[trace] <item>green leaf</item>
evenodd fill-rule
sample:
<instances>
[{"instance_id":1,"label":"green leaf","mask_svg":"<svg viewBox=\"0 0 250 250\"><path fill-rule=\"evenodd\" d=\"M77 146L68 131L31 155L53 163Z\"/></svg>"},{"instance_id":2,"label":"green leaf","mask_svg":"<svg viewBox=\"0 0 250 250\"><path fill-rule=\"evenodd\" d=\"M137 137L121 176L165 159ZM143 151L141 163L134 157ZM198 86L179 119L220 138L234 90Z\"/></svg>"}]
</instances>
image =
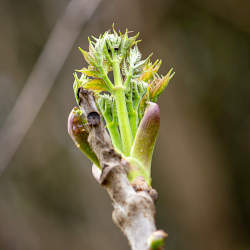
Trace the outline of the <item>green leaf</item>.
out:
<instances>
[{"instance_id":1,"label":"green leaf","mask_svg":"<svg viewBox=\"0 0 250 250\"><path fill-rule=\"evenodd\" d=\"M149 61L153 54L152 52L147 58L136 63L136 65L134 67L139 70L141 70L141 68L145 66L145 64Z\"/></svg>"},{"instance_id":2,"label":"green leaf","mask_svg":"<svg viewBox=\"0 0 250 250\"><path fill-rule=\"evenodd\" d=\"M106 94L99 94L97 100L98 106L105 120L106 124L111 123L113 120L113 114L112 110L113 106L113 99L110 95Z\"/></svg>"},{"instance_id":3,"label":"green leaf","mask_svg":"<svg viewBox=\"0 0 250 250\"><path fill-rule=\"evenodd\" d=\"M79 99L78 101L77 91L78 93L78 88L83 86L86 81L87 83L88 79L85 75L81 75L81 76L80 80L77 75L77 73L75 73L73 74L75 81L74 79L73 87L75 98L78 105Z\"/></svg>"},{"instance_id":4,"label":"green leaf","mask_svg":"<svg viewBox=\"0 0 250 250\"><path fill-rule=\"evenodd\" d=\"M91 56L90 52L88 52L84 50L79 47L78 47L80 51L84 57L85 61L89 64L93 66L95 66L95 62L93 57Z\"/></svg>"},{"instance_id":5,"label":"green leaf","mask_svg":"<svg viewBox=\"0 0 250 250\"><path fill-rule=\"evenodd\" d=\"M93 69L93 67L89 67L87 68L83 68L79 70L76 70L76 71L81 73L87 76L92 77L100 78L101 74L96 70Z\"/></svg>"},{"instance_id":6,"label":"green leaf","mask_svg":"<svg viewBox=\"0 0 250 250\"><path fill-rule=\"evenodd\" d=\"M167 86L169 82L173 77L175 73L174 71L173 73L173 67L167 74L166 76L159 78L154 79L151 84L150 83L149 90L150 100L154 102L156 102L159 96Z\"/></svg>"},{"instance_id":7,"label":"green leaf","mask_svg":"<svg viewBox=\"0 0 250 250\"><path fill-rule=\"evenodd\" d=\"M110 90L102 79L93 79L87 82L83 85L83 88L91 90L100 92L101 91L110 91Z\"/></svg>"},{"instance_id":8,"label":"green leaf","mask_svg":"<svg viewBox=\"0 0 250 250\"><path fill-rule=\"evenodd\" d=\"M130 49L129 62L130 65L133 66L138 63L139 63L139 62L141 59L141 54L137 46L134 46L136 47Z\"/></svg>"},{"instance_id":9,"label":"green leaf","mask_svg":"<svg viewBox=\"0 0 250 250\"><path fill-rule=\"evenodd\" d=\"M125 46L124 46L126 50L130 49L131 47L135 45L139 42L140 42L140 40L136 40L138 37L140 33L138 32L135 36L131 37L129 37L126 41Z\"/></svg>"},{"instance_id":10,"label":"green leaf","mask_svg":"<svg viewBox=\"0 0 250 250\"><path fill-rule=\"evenodd\" d=\"M154 64L153 64L150 62L144 66L142 75L140 76L140 80L146 81L146 82L152 79L154 76L158 71L161 65L162 61L160 60L156 60Z\"/></svg>"}]
</instances>

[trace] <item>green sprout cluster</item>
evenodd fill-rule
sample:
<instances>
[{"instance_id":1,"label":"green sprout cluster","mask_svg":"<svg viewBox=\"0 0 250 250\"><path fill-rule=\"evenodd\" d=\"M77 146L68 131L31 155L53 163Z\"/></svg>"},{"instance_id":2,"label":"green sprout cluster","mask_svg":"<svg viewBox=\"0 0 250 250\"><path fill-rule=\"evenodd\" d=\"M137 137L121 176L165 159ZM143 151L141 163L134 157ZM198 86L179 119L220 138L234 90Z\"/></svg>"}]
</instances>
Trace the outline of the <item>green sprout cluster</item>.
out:
<instances>
[{"instance_id":1,"label":"green sprout cluster","mask_svg":"<svg viewBox=\"0 0 250 250\"><path fill-rule=\"evenodd\" d=\"M156 102L159 96L166 87L174 74L172 68L165 76L161 76L157 73L161 64L161 60L156 60L153 64L150 60L152 54L143 60L137 45L140 40L137 40L139 33L134 36L128 37L129 33L127 29L124 34L117 32L113 25L113 31L108 31L98 37L89 38L89 50L86 51L79 48L85 59L88 64L88 66L76 71L74 75L75 80L73 86L76 100L78 104L77 93L79 86L94 92L96 102L103 118L115 149L125 157L132 157L133 153L133 148L139 148L135 145L139 126L144 116L147 105L151 102ZM135 155L133 160L138 162Z\"/></svg>"}]
</instances>

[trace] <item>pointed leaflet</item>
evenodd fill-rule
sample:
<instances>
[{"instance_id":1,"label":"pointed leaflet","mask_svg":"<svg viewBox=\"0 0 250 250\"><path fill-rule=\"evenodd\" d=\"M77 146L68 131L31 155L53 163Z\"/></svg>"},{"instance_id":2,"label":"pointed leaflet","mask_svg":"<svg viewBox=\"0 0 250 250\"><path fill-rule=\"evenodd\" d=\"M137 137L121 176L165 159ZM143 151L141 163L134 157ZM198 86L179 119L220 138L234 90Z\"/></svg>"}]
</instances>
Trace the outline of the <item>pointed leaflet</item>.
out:
<instances>
[{"instance_id":1,"label":"pointed leaflet","mask_svg":"<svg viewBox=\"0 0 250 250\"><path fill-rule=\"evenodd\" d=\"M140 163L140 167L143 166L144 171L143 176L149 185L151 181L150 178L151 162L154 148L159 129L160 123L160 110L158 104L149 102L144 115L141 121L136 134L133 146L132 147L130 155L132 159L136 159Z\"/></svg>"},{"instance_id":2,"label":"pointed leaflet","mask_svg":"<svg viewBox=\"0 0 250 250\"><path fill-rule=\"evenodd\" d=\"M156 74L157 76L158 77L153 80L152 80L148 86L148 89L146 93L142 98L139 105L139 110L138 112L139 120L141 120L144 114L145 108L148 101L156 102L159 96L167 86L169 82L172 78L174 76L175 72L174 73L172 68L165 77L159 77L156 70L154 74ZM162 61L157 62L157 61L152 65L155 65L155 69L158 70L158 66L160 66L160 62Z\"/></svg>"},{"instance_id":3,"label":"pointed leaflet","mask_svg":"<svg viewBox=\"0 0 250 250\"><path fill-rule=\"evenodd\" d=\"M171 70L167 73L167 75L160 78L157 78L153 80L149 86L149 92L150 100L154 102L156 102L159 96L167 86L169 82L172 78L174 76L175 72L173 72L173 69L169 69Z\"/></svg>"},{"instance_id":4,"label":"pointed leaflet","mask_svg":"<svg viewBox=\"0 0 250 250\"><path fill-rule=\"evenodd\" d=\"M161 65L162 61L160 60L156 60L154 64L153 64L150 62L144 66L143 70L143 74L140 76L140 80L146 81L146 82L152 79L159 69Z\"/></svg>"},{"instance_id":5,"label":"pointed leaflet","mask_svg":"<svg viewBox=\"0 0 250 250\"><path fill-rule=\"evenodd\" d=\"M100 78L101 76L101 74L97 71L94 69L95 68L91 66L87 68L83 68L79 70L76 70L76 71L81 73L87 76L92 77Z\"/></svg>"},{"instance_id":6,"label":"pointed leaflet","mask_svg":"<svg viewBox=\"0 0 250 250\"><path fill-rule=\"evenodd\" d=\"M82 117L81 112L76 106L75 108L73 108L68 118L68 132L75 144L94 164L100 168L100 164L95 153L92 150L88 142L88 132L85 128L84 126L84 122Z\"/></svg>"},{"instance_id":7,"label":"pointed leaflet","mask_svg":"<svg viewBox=\"0 0 250 250\"><path fill-rule=\"evenodd\" d=\"M83 85L83 88L95 91L109 91L109 92L111 91L102 79L93 79L91 80L90 80Z\"/></svg>"},{"instance_id":8,"label":"pointed leaflet","mask_svg":"<svg viewBox=\"0 0 250 250\"><path fill-rule=\"evenodd\" d=\"M91 53L84 50L82 48L78 47L78 48L84 57L85 61L89 64L93 66L95 66L95 60L91 54Z\"/></svg>"},{"instance_id":9,"label":"pointed leaflet","mask_svg":"<svg viewBox=\"0 0 250 250\"><path fill-rule=\"evenodd\" d=\"M74 79L73 87L75 98L78 105L79 100L78 99L77 91L78 93L78 88L83 86L88 80L88 78L84 75L82 74L79 80L79 77L78 79L77 73L75 73L73 74L75 81Z\"/></svg>"}]
</instances>

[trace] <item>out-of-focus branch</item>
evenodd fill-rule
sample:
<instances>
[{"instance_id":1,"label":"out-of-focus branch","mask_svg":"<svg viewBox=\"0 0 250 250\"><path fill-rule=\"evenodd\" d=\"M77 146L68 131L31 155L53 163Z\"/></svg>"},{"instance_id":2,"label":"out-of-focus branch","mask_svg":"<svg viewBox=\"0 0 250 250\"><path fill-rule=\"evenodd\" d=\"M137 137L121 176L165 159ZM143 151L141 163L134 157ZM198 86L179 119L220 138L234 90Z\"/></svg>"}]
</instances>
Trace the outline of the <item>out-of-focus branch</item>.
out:
<instances>
[{"instance_id":1,"label":"out-of-focus branch","mask_svg":"<svg viewBox=\"0 0 250 250\"><path fill-rule=\"evenodd\" d=\"M47 98L56 78L73 46L84 25L91 17L102 0L72 0L67 6L63 15L57 22L49 37L47 42L34 67L28 78L26 83L17 99L15 104L12 110L8 116L0 132L0 174L6 168L32 124L43 104Z\"/></svg>"},{"instance_id":2,"label":"out-of-focus branch","mask_svg":"<svg viewBox=\"0 0 250 250\"><path fill-rule=\"evenodd\" d=\"M93 175L97 180L107 191L113 203L114 210L112 217L114 222L126 236L133 250L161 249L163 243L166 235L163 231L156 231L155 221L154 218L155 210L154 201L146 185L144 190L136 191L130 183L127 176L127 172L131 165L119 154L113 149L112 143L99 114L94 98L93 93L80 87L79 92L79 103L88 122L89 134L88 140L91 147L96 154L101 166L102 170L93 165Z\"/></svg>"}]
</instances>

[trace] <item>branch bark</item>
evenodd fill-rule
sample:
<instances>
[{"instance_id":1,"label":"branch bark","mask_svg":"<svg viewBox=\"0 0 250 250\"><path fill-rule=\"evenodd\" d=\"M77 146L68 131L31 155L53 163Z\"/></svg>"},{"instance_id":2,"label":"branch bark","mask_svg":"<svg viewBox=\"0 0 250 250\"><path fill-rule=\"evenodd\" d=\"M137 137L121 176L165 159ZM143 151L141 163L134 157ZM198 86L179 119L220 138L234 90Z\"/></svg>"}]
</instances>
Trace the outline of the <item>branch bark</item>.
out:
<instances>
[{"instance_id":1,"label":"branch bark","mask_svg":"<svg viewBox=\"0 0 250 250\"><path fill-rule=\"evenodd\" d=\"M102 168L101 170L93 164L92 171L95 178L106 190L112 201L114 209L112 216L114 223L118 226L128 239L130 245L133 250L162 249L162 244L153 244L159 242L163 242L167 234L160 230L158 232L156 229L154 216L155 212L154 198L156 197L156 191L155 191L145 183L143 179L139 178L135 183L131 185L126 174L131 166L124 158L113 149L112 143L109 135L104 125L95 103L95 101L93 93L80 87L78 93L79 100L79 104L88 123L89 135L88 140L91 147L96 154Z\"/></svg>"}]
</instances>

